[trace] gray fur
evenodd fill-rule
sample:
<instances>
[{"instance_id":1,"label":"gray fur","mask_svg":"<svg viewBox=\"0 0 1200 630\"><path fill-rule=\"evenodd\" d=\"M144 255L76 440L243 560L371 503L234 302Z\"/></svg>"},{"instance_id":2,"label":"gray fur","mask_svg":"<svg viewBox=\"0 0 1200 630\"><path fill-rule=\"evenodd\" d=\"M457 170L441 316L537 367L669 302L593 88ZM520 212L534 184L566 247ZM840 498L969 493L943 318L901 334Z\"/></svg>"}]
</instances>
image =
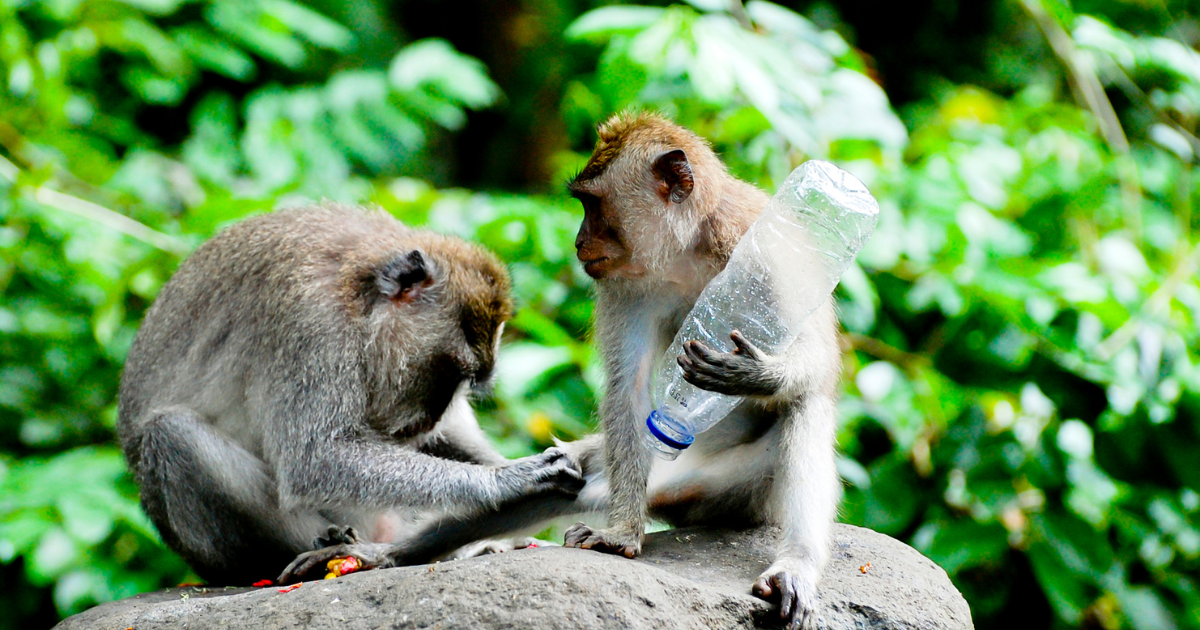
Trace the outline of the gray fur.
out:
<instances>
[{"instance_id":1,"label":"gray fur","mask_svg":"<svg viewBox=\"0 0 1200 630\"><path fill-rule=\"evenodd\" d=\"M573 497L583 483L577 465L558 449L512 462L501 457L482 435L467 399L471 383L485 381L492 371L501 325L510 312L507 274L493 256L457 240L410 229L383 213L330 205L253 217L220 233L185 261L148 312L128 357L120 391L119 439L141 490L142 504L166 542L211 583L244 584L275 576L290 560L319 546L361 556L369 567L422 562L500 531L469 527L440 531L443 520L493 522L514 529L531 524L530 518L496 516L513 505L558 504Z\"/></svg>"},{"instance_id":2,"label":"gray fur","mask_svg":"<svg viewBox=\"0 0 1200 630\"><path fill-rule=\"evenodd\" d=\"M596 338L604 358L608 381L601 411L609 525L605 529L579 523L565 533L565 544L633 556L640 552L648 515L679 525L743 525L767 522L781 525L781 534L774 562L752 585L754 594L780 602L780 614L790 628L815 627L816 585L828 556L829 537L842 491L834 461L835 407L841 365L836 312L831 298L806 320L796 341L779 356L768 356L735 335L736 351L724 354L692 341L677 360L687 380L704 389L746 397L746 401L671 462L654 461L644 443L645 420L651 409L651 376L656 361L666 349L705 285L724 267L734 247L768 202L767 194L730 175L706 141L655 114L618 114L600 126L596 150L580 175L567 188L584 203L585 216L575 246L587 273L597 280ZM690 195L675 195L677 178L686 171ZM591 480L580 497L596 494ZM672 156L670 169L660 166L663 155Z\"/></svg>"}]
</instances>

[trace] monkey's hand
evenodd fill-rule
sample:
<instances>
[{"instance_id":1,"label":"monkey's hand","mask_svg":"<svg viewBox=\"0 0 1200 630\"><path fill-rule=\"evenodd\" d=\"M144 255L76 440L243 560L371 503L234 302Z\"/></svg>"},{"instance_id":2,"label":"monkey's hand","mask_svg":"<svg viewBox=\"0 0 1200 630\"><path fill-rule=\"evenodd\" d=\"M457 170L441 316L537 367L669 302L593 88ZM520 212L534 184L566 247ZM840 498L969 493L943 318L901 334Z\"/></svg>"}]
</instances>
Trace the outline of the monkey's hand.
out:
<instances>
[{"instance_id":1,"label":"monkey's hand","mask_svg":"<svg viewBox=\"0 0 1200 630\"><path fill-rule=\"evenodd\" d=\"M815 569L796 559L783 557L776 560L774 564L758 577L752 587L752 593L759 598L769 601L778 601L780 605L780 615L789 630L813 630L818 624L816 611L817 597L816 581L818 576Z\"/></svg>"},{"instance_id":2,"label":"monkey's hand","mask_svg":"<svg viewBox=\"0 0 1200 630\"><path fill-rule=\"evenodd\" d=\"M276 583L282 585L309 579L318 579L325 575L327 563L335 558L355 557L359 562L359 571L394 566L391 553L395 549L394 545L375 543L359 543L349 544L341 543L303 553L293 560L277 579Z\"/></svg>"},{"instance_id":3,"label":"monkey's hand","mask_svg":"<svg viewBox=\"0 0 1200 630\"><path fill-rule=\"evenodd\" d=\"M734 396L771 396L780 390L783 380L775 360L761 351L738 331L733 331L731 337L737 349L729 353L718 352L699 341L688 341L683 346L685 353L677 358L677 362L682 369L685 380L701 389Z\"/></svg>"},{"instance_id":4,"label":"monkey's hand","mask_svg":"<svg viewBox=\"0 0 1200 630\"><path fill-rule=\"evenodd\" d=\"M545 493L559 493L572 497L576 496L586 483L580 465L564 451L556 447L552 447L540 454L516 460L496 471L505 495L501 500Z\"/></svg>"},{"instance_id":5,"label":"monkey's hand","mask_svg":"<svg viewBox=\"0 0 1200 630\"><path fill-rule=\"evenodd\" d=\"M634 532L624 532L617 528L605 529L595 529L582 522L578 522L566 531L564 537L564 546L598 551L633 558L640 554L642 539Z\"/></svg>"}]
</instances>

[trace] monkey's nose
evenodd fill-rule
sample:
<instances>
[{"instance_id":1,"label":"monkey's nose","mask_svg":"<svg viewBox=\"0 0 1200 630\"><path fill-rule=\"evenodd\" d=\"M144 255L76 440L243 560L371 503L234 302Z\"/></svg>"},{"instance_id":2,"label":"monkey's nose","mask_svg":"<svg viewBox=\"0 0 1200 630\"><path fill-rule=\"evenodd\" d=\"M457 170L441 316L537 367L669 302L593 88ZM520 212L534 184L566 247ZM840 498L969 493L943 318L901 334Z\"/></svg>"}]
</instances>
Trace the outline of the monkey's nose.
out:
<instances>
[{"instance_id":1,"label":"monkey's nose","mask_svg":"<svg viewBox=\"0 0 1200 630\"><path fill-rule=\"evenodd\" d=\"M608 258L602 250L587 247L586 244L581 245L577 244L577 258L583 262L598 262Z\"/></svg>"}]
</instances>

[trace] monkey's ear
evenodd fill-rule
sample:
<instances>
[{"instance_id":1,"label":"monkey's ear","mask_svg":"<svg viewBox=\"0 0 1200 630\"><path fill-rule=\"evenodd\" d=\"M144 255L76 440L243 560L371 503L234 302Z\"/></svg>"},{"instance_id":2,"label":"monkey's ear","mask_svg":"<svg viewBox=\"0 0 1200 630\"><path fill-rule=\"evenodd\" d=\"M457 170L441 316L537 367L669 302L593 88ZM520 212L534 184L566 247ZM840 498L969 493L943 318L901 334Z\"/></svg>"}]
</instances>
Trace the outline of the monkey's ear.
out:
<instances>
[{"instance_id":1,"label":"monkey's ear","mask_svg":"<svg viewBox=\"0 0 1200 630\"><path fill-rule=\"evenodd\" d=\"M396 301L409 302L416 298L422 289L432 284L431 269L432 265L420 250L414 250L400 256L379 269L376 279L377 288L384 297Z\"/></svg>"},{"instance_id":2,"label":"monkey's ear","mask_svg":"<svg viewBox=\"0 0 1200 630\"><path fill-rule=\"evenodd\" d=\"M665 153L656 158L653 168L654 172L660 180L659 192L663 199L677 204L681 203L689 197L694 187L693 171L684 151L677 149Z\"/></svg>"}]
</instances>

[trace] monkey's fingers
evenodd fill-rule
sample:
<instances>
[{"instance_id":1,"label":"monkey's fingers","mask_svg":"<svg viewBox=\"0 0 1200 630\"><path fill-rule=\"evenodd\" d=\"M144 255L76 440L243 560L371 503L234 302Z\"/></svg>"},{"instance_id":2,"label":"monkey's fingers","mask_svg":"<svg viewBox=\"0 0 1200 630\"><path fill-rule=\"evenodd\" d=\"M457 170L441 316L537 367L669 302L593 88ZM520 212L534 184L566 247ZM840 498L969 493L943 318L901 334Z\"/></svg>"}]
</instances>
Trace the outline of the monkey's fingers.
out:
<instances>
[{"instance_id":1,"label":"monkey's fingers","mask_svg":"<svg viewBox=\"0 0 1200 630\"><path fill-rule=\"evenodd\" d=\"M774 579L780 588L780 617L786 620L790 620L794 609L796 605L796 594L795 585L787 574L779 574Z\"/></svg>"},{"instance_id":2,"label":"monkey's fingers","mask_svg":"<svg viewBox=\"0 0 1200 630\"><path fill-rule=\"evenodd\" d=\"M764 576L760 576L754 583L752 587L752 594L757 597L764 600L770 601L775 594L774 590L769 579Z\"/></svg>"},{"instance_id":3,"label":"monkey's fingers","mask_svg":"<svg viewBox=\"0 0 1200 630\"><path fill-rule=\"evenodd\" d=\"M572 548L578 548L583 540L591 536L593 531L588 525L580 521L576 523L565 532L564 537L564 546Z\"/></svg>"},{"instance_id":4,"label":"monkey's fingers","mask_svg":"<svg viewBox=\"0 0 1200 630\"><path fill-rule=\"evenodd\" d=\"M734 330L730 336L736 347L735 353L739 353L756 360L763 360L765 357L764 353L745 337L740 331Z\"/></svg>"},{"instance_id":5,"label":"monkey's fingers","mask_svg":"<svg viewBox=\"0 0 1200 630\"><path fill-rule=\"evenodd\" d=\"M303 553L290 563L276 580L277 583L282 585L301 581L318 571L323 575L326 564L329 560L339 557L349 555L345 545L337 545ZM359 559L364 568L368 568L365 562Z\"/></svg>"},{"instance_id":6,"label":"monkey's fingers","mask_svg":"<svg viewBox=\"0 0 1200 630\"><path fill-rule=\"evenodd\" d=\"M755 596L768 601L778 600L780 607L780 616L790 630L810 627L816 618L814 610L815 600L815 593L805 587L795 574L784 569L758 578L752 586L752 592Z\"/></svg>"},{"instance_id":7,"label":"monkey's fingers","mask_svg":"<svg viewBox=\"0 0 1200 630\"><path fill-rule=\"evenodd\" d=\"M564 546L569 547L585 549L632 558L636 556L639 551L635 545L608 541L603 530L595 530L582 522L578 522L564 534Z\"/></svg>"},{"instance_id":8,"label":"monkey's fingers","mask_svg":"<svg viewBox=\"0 0 1200 630\"><path fill-rule=\"evenodd\" d=\"M724 369L724 361L721 354L715 353L698 342L691 342L684 345L685 355L680 356L677 361L685 372L712 377L717 375L718 371Z\"/></svg>"},{"instance_id":9,"label":"monkey's fingers","mask_svg":"<svg viewBox=\"0 0 1200 630\"><path fill-rule=\"evenodd\" d=\"M534 474L540 486L538 490L561 491L574 497L586 485L581 466L564 451L556 447L551 447L540 455L542 467L536 470Z\"/></svg>"},{"instance_id":10,"label":"monkey's fingers","mask_svg":"<svg viewBox=\"0 0 1200 630\"><path fill-rule=\"evenodd\" d=\"M691 341L683 344L683 348L687 356L695 362L702 363L711 363L718 353L700 341Z\"/></svg>"},{"instance_id":11,"label":"monkey's fingers","mask_svg":"<svg viewBox=\"0 0 1200 630\"><path fill-rule=\"evenodd\" d=\"M759 351L751 345L750 348L756 355L737 352L728 353L715 351L699 342L690 342L684 346L686 357L693 371L720 379L728 378L728 372L733 371L755 369L761 361Z\"/></svg>"},{"instance_id":12,"label":"monkey's fingers","mask_svg":"<svg viewBox=\"0 0 1200 630\"><path fill-rule=\"evenodd\" d=\"M352 526L346 526L330 525L327 530L325 536L319 537L314 540L313 545L317 549L335 546L341 544L355 544L359 542L359 536Z\"/></svg>"}]
</instances>

